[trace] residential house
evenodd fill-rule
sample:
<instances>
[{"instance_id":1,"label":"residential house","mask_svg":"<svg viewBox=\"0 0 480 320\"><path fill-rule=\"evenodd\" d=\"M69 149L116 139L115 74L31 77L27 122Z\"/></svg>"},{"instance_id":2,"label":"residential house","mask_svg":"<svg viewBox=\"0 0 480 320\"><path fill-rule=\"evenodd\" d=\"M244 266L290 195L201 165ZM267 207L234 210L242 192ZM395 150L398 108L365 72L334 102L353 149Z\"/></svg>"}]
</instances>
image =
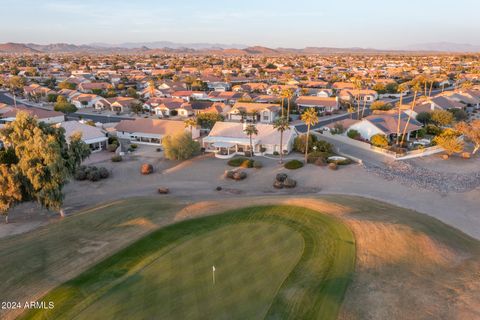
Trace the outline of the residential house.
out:
<instances>
[{"instance_id":1,"label":"residential house","mask_svg":"<svg viewBox=\"0 0 480 320\"><path fill-rule=\"evenodd\" d=\"M368 106L378 99L378 94L376 91L367 89L359 89L361 90L353 89L354 90L348 89L343 89L345 90L341 90L338 96L342 101L350 102L350 103L363 105L364 104Z\"/></svg>"},{"instance_id":2,"label":"residential house","mask_svg":"<svg viewBox=\"0 0 480 320\"><path fill-rule=\"evenodd\" d=\"M200 135L198 128L186 128L183 121L164 120L160 119L137 118L133 120L122 120L115 126L117 138L124 139L140 144L161 145L163 138L168 135L169 136L184 132L192 132L192 138L197 139Z\"/></svg>"},{"instance_id":3,"label":"residential house","mask_svg":"<svg viewBox=\"0 0 480 320\"><path fill-rule=\"evenodd\" d=\"M105 100L102 97L95 94L88 94L84 93L82 94L75 95L71 97L70 96L70 101L77 109L88 108L93 108L99 100Z\"/></svg>"},{"instance_id":4,"label":"residential house","mask_svg":"<svg viewBox=\"0 0 480 320\"><path fill-rule=\"evenodd\" d=\"M237 92L210 92L207 99L214 102L220 102L229 104L233 104L237 102L238 100L243 99L250 99L250 97L247 93Z\"/></svg>"},{"instance_id":5,"label":"residential house","mask_svg":"<svg viewBox=\"0 0 480 320\"><path fill-rule=\"evenodd\" d=\"M267 104L259 103L241 102L237 102L227 114L227 119L231 121L244 121L253 122L268 123L272 123L279 117L281 110L281 106L278 104Z\"/></svg>"},{"instance_id":6,"label":"residential house","mask_svg":"<svg viewBox=\"0 0 480 320\"><path fill-rule=\"evenodd\" d=\"M338 98L330 97L326 97L304 96L300 96L296 101L298 107L303 109L308 108L315 108L319 113L323 114L327 113L331 113L339 110L339 103Z\"/></svg>"},{"instance_id":7,"label":"residential house","mask_svg":"<svg viewBox=\"0 0 480 320\"><path fill-rule=\"evenodd\" d=\"M113 86L109 83L105 82L83 82L79 84L78 83L77 90L83 93L91 93L95 90L106 90L112 87Z\"/></svg>"},{"instance_id":8,"label":"residential house","mask_svg":"<svg viewBox=\"0 0 480 320\"><path fill-rule=\"evenodd\" d=\"M244 132L247 124L243 123L221 122L216 122L208 136L203 139L203 146L207 152L214 152L217 157L226 159L238 154L243 154L250 149L250 137ZM257 135L252 136L252 143L254 152L257 153L273 154L278 152L290 153L293 148L293 142L298 133L293 125L283 133L283 146L280 148L280 132L274 128L273 124L255 124L258 131Z\"/></svg>"},{"instance_id":9,"label":"residential house","mask_svg":"<svg viewBox=\"0 0 480 320\"><path fill-rule=\"evenodd\" d=\"M90 148L92 152L96 152L106 150L108 142L108 138L103 130L94 126L90 125L77 121L66 121L57 125L65 129L65 136L69 144L72 135L76 133L81 133L81 137L82 141L86 143Z\"/></svg>"},{"instance_id":10,"label":"residential house","mask_svg":"<svg viewBox=\"0 0 480 320\"><path fill-rule=\"evenodd\" d=\"M6 107L1 109L0 116L0 123L5 123L14 121L18 112L26 112L31 116L35 118L40 122L47 124L56 124L65 121L65 115L60 112L31 107L27 107L23 105L17 105L17 107Z\"/></svg>"}]
</instances>

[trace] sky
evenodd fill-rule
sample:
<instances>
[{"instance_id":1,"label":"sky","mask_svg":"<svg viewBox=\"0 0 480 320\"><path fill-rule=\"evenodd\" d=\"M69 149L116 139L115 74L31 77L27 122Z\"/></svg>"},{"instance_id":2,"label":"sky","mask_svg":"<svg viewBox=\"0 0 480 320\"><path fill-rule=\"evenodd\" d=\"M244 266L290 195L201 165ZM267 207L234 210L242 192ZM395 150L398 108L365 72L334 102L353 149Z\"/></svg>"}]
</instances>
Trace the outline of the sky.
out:
<instances>
[{"instance_id":1,"label":"sky","mask_svg":"<svg viewBox=\"0 0 480 320\"><path fill-rule=\"evenodd\" d=\"M395 49L418 43L449 42L480 45L480 0L406 0L401 2L388 0L297 0L293 1L275 0L130 0L126 1L118 0L0 0L2 15L0 19L0 42L31 42L41 44L64 42L78 44L165 41L184 43L201 42L299 48L310 46L343 47L357 47L387 49Z\"/></svg>"}]
</instances>

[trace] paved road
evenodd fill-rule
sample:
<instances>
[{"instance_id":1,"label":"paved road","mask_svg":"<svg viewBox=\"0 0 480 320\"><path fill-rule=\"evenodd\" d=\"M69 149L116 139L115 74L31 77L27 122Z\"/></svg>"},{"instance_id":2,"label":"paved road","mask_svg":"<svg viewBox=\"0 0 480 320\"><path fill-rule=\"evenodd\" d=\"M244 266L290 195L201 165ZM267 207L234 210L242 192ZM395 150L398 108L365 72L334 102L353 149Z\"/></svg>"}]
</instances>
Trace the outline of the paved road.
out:
<instances>
[{"instance_id":1,"label":"paved road","mask_svg":"<svg viewBox=\"0 0 480 320\"><path fill-rule=\"evenodd\" d=\"M380 167L384 166L384 163L392 160L392 159L382 154L360 148L355 146L340 142L325 135L316 132L314 133L319 139L324 140L334 145L336 149L339 154L343 154L346 156L350 156L362 160L362 163L376 166Z\"/></svg>"}]
</instances>

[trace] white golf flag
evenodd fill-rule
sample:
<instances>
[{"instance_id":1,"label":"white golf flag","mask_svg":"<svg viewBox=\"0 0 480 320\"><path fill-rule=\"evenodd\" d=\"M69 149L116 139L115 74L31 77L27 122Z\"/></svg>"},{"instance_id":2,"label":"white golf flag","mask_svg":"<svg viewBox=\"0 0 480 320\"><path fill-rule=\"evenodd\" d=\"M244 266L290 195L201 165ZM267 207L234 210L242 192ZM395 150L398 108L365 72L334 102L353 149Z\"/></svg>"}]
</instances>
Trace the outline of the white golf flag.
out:
<instances>
[{"instance_id":1,"label":"white golf flag","mask_svg":"<svg viewBox=\"0 0 480 320\"><path fill-rule=\"evenodd\" d=\"M215 285L215 269L216 271L214 264L212 267L212 277L213 285Z\"/></svg>"}]
</instances>

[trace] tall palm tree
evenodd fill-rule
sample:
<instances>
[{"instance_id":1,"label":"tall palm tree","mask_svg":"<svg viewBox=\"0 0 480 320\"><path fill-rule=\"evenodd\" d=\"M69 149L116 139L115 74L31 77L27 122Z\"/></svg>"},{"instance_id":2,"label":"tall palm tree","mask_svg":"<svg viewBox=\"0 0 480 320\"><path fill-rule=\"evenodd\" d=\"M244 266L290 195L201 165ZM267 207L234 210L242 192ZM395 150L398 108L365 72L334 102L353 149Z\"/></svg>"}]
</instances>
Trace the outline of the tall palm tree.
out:
<instances>
[{"instance_id":1,"label":"tall palm tree","mask_svg":"<svg viewBox=\"0 0 480 320\"><path fill-rule=\"evenodd\" d=\"M302 114L301 119L307 126L307 132L305 146L305 164L307 163L308 151L308 146L310 131L311 126L316 124L320 121L319 120L317 112L314 108L309 108Z\"/></svg>"},{"instance_id":2,"label":"tall palm tree","mask_svg":"<svg viewBox=\"0 0 480 320\"><path fill-rule=\"evenodd\" d=\"M287 121L289 121L290 115L290 109L291 99L293 98L294 94L293 90L291 89L285 89L283 90L282 91L282 99L287 99Z\"/></svg>"},{"instance_id":3,"label":"tall palm tree","mask_svg":"<svg viewBox=\"0 0 480 320\"><path fill-rule=\"evenodd\" d=\"M193 139L193 128L197 126L197 119L195 118L189 118L184 121L185 128L190 128L190 132Z\"/></svg>"},{"instance_id":4,"label":"tall palm tree","mask_svg":"<svg viewBox=\"0 0 480 320\"><path fill-rule=\"evenodd\" d=\"M244 130L245 134L246 134L249 136L250 142L250 156L253 156L254 154L252 138L253 135L257 135L258 134L258 130L255 125L251 124L249 126L248 124Z\"/></svg>"},{"instance_id":5,"label":"tall palm tree","mask_svg":"<svg viewBox=\"0 0 480 320\"><path fill-rule=\"evenodd\" d=\"M357 119L361 118L360 117L360 90L362 90L363 85L360 77L354 77L353 79L355 90L356 88L356 96L357 114Z\"/></svg>"},{"instance_id":6,"label":"tall palm tree","mask_svg":"<svg viewBox=\"0 0 480 320\"><path fill-rule=\"evenodd\" d=\"M403 130L402 137L400 145L403 145L405 138L406 132L412 116L415 105L418 92L421 91L421 86L419 82L417 81L415 81L412 86L412 88L414 92L414 98L411 105L410 110L407 121Z\"/></svg>"},{"instance_id":7,"label":"tall palm tree","mask_svg":"<svg viewBox=\"0 0 480 320\"><path fill-rule=\"evenodd\" d=\"M401 130L400 126L402 109L403 99L403 94L407 89L407 88L406 84L403 83L398 86L397 91L400 95L398 110L397 128L396 137L396 144L398 147L400 136L400 130Z\"/></svg>"},{"instance_id":8,"label":"tall palm tree","mask_svg":"<svg viewBox=\"0 0 480 320\"><path fill-rule=\"evenodd\" d=\"M280 164L284 163L283 162L283 135L284 131L291 129L287 119L285 117L281 117L275 121L273 125L276 130L280 132Z\"/></svg>"}]
</instances>

